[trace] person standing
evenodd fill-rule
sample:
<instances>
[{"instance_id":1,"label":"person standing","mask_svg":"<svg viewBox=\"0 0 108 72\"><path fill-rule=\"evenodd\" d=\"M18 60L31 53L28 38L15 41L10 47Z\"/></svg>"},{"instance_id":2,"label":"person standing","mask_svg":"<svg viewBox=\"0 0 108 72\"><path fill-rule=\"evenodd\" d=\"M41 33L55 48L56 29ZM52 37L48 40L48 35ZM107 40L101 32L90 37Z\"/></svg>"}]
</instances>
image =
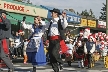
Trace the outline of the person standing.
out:
<instances>
[{"instance_id":1,"label":"person standing","mask_svg":"<svg viewBox=\"0 0 108 72\"><path fill-rule=\"evenodd\" d=\"M60 57L59 50L60 52L60 42L61 40L65 40L64 37L65 39L64 35L65 36L63 31L68 25L66 18L66 13L65 12L61 12L63 13L61 14L59 9L55 9L55 8L52 10L50 10L52 18L52 19L49 25L48 32L49 47L48 50L50 58L50 62L54 71L55 72L59 72L58 64L59 62L60 69L63 69L63 62L61 58ZM63 18L64 19L60 19L59 16L60 14Z\"/></svg>"},{"instance_id":2,"label":"person standing","mask_svg":"<svg viewBox=\"0 0 108 72\"><path fill-rule=\"evenodd\" d=\"M88 64L88 69L91 68L92 55L94 52L96 47L95 44L93 36L92 35L88 37L88 41L86 43L85 41L84 48L84 52L87 56Z\"/></svg>"},{"instance_id":3,"label":"person standing","mask_svg":"<svg viewBox=\"0 0 108 72\"><path fill-rule=\"evenodd\" d=\"M67 44L66 44L68 48L67 53L70 55L64 59L67 61L67 62L69 66L71 66L71 62L73 59L73 52L74 46L76 43L77 42L72 39L70 39L68 43L67 41Z\"/></svg>"},{"instance_id":4,"label":"person standing","mask_svg":"<svg viewBox=\"0 0 108 72\"><path fill-rule=\"evenodd\" d=\"M15 45L14 43L14 58L17 58L19 55L21 58L21 48L20 50L21 44L20 37L18 32L16 32L16 35L14 41Z\"/></svg>"},{"instance_id":5,"label":"person standing","mask_svg":"<svg viewBox=\"0 0 108 72\"><path fill-rule=\"evenodd\" d=\"M33 68L33 72L36 72L36 65L40 66L41 65L46 65L46 58L44 50L43 39L42 41L42 37L43 33L44 35L45 27L47 27L42 25L45 24L41 19L39 16L35 16L37 17L34 17L34 24L30 25L25 24L25 21L22 22L22 26L25 30L26 29L30 30L32 34L29 39L29 41L26 49L28 60L31 64L32 62Z\"/></svg>"},{"instance_id":6,"label":"person standing","mask_svg":"<svg viewBox=\"0 0 108 72\"><path fill-rule=\"evenodd\" d=\"M0 9L0 56L1 60L3 60L5 64L6 64L9 69L8 72L13 72L14 68L13 64L12 63L7 54L4 53L2 43L3 39L6 39L5 32L3 31L8 31L11 27L10 21L6 18L6 14L7 14L5 10Z\"/></svg>"},{"instance_id":7,"label":"person standing","mask_svg":"<svg viewBox=\"0 0 108 72\"><path fill-rule=\"evenodd\" d=\"M23 50L24 60L24 64L27 64L27 60L28 60L26 52L27 45L28 43L27 38L25 38L24 43Z\"/></svg>"},{"instance_id":8,"label":"person standing","mask_svg":"<svg viewBox=\"0 0 108 72\"><path fill-rule=\"evenodd\" d=\"M77 53L79 57L78 58L78 68L84 68L84 41L82 40L83 41L78 41L78 49L76 50L76 54Z\"/></svg>"},{"instance_id":9,"label":"person standing","mask_svg":"<svg viewBox=\"0 0 108 72\"><path fill-rule=\"evenodd\" d=\"M7 47L9 50L9 38L11 38L11 27L9 29L4 31L5 35L4 35L7 43ZM6 18L6 15L3 15L4 18ZM9 25L11 26L11 24Z\"/></svg>"},{"instance_id":10,"label":"person standing","mask_svg":"<svg viewBox=\"0 0 108 72\"><path fill-rule=\"evenodd\" d=\"M20 44L21 56L19 57L23 57L23 53L24 41L24 36L25 32L21 30L19 30L20 42L22 43Z\"/></svg>"}]
</instances>

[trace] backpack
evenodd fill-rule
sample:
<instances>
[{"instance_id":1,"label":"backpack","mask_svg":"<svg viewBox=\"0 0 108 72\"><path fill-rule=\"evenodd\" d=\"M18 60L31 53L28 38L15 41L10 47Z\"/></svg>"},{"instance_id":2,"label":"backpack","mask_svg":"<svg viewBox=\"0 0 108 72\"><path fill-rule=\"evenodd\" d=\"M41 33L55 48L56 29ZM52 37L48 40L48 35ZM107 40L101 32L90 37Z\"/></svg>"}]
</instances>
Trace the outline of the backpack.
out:
<instances>
[{"instance_id":1,"label":"backpack","mask_svg":"<svg viewBox=\"0 0 108 72\"><path fill-rule=\"evenodd\" d=\"M65 34L65 32L61 24L61 19L59 19L58 22L58 28L60 35L61 39L64 40L66 39L64 32ZM51 21L47 32L47 40L49 40L49 36L48 36L50 29L50 28L52 24L52 23Z\"/></svg>"}]
</instances>

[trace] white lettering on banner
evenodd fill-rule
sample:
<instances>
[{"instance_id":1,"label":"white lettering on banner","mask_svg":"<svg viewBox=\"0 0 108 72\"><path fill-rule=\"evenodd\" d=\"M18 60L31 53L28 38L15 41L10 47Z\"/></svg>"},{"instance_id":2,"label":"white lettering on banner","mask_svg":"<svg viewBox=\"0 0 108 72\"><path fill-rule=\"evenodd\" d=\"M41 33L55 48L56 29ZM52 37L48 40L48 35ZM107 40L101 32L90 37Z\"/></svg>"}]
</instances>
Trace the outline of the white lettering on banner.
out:
<instances>
[{"instance_id":1,"label":"white lettering on banner","mask_svg":"<svg viewBox=\"0 0 108 72\"><path fill-rule=\"evenodd\" d=\"M81 18L78 18L78 22L81 22Z\"/></svg>"},{"instance_id":2,"label":"white lettering on banner","mask_svg":"<svg viewBox=\"0 0 108 72\"><path fill-rule=\"evenodd\" d=\"M78 21L78 18L76 17L72 18L75 20L73 21Z\"/></svg>"},{"instance_id":3,"label":"white lettering on banner","mask_svg":"<svg viewBox=\"0 0 108 72\"><path fill-rule=\"evenodd\" d=\"M67 15L67 21L68 19L71 23L71 21L80 22L80 18L78 17Z\"/></svg>"}]
</instances>

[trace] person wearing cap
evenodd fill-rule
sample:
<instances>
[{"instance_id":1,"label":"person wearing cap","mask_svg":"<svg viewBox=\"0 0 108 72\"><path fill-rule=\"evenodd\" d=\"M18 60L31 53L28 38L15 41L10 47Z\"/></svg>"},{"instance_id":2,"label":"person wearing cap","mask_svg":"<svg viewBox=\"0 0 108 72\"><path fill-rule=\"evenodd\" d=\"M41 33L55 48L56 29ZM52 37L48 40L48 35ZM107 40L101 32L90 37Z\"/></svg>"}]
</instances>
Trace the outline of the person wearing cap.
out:
<instances>
[{"instance_id":1,"label":"person wearing cap","mask_svg":"<svg viewBox=\"0 0 108 72\"><path fill-rule=\"evenodd\" d=\"M84 41L87 41L90 34L90 28L86 28L84 31L83 35Z\"/></svg>"},{"instance_id":2,"label":"person wearing cap","mask_svg":"<svg viewBox=\"0 0 108 72\"><path fill-rule=\"evenodd\" d=\"M8 55L5 54L3 50L2 41L2 40L7 38L6 37L5 31L8 31L11 27L10 21L6 18L7 13L6 12L5 10L0 9L0 56L1 60L3 60L5 64L6 64L9 69L8 72L13 72L14 68L14 67L11 61L8 56Z\"/></svg>"},{"instance_id":3,"label":"person wearing cap","mask_svg":"<svg viewBox=\"0 0 108 72\"><path fill-rule=\"evenodd\" d=\"M91 68L91 62L92 58L91 60L92 56L93 52L94 53L96 46L94 40L94 38L91 34L88 38L88 40L89 41L85 42L84 48L84 52L87 56L88 64L88 68Z\"/></svg>"},{"instance_id":4,"label":"person wearing cap","mask_svg":"<svg viewBox=\"0 0 108 72\"><path fill-rule=\"evenodd\" d=\"M23 57L23 53L24 41L24 36L25 32L21 30L19 30L20 42L21 42L20 47L21 53L21 57Z\"/></svg>"},{"instance_id":5,"label":"person wearing cap","mask_svg":"<svg viewBox=\"0 0 108 72\"><path fill-rule=\"evenodd\" d=\"M76 53L77 53L79 57L78 58L78 68L84 68L84 62L83 58L84 54L84 41L83 40L79 40L77 46L78 47L76 51Z\"/></svg>"},{"instance_id":6,"label":"person wearing cap","mask_svg":"<svg viewBox=\"0 0 108 72\"><path fill-rule=\"evenodd\" d=\"M100 44L100 50L101 52L103 57L106 56L107 53L107 49L105 45L105 43L106 45L105 40L103 36L100 36L100 42L101 46Z\"/></svg>"},{"instance_id":7,"label":"person wearing cap","mask_svg":"<svg viewBox=\"0 0 108 72\"><path fill-rule=\"evenodd\" d=\"M68 25L66 17L66 12L63 11L62 14L61 14L59 9L54 8L53 10L50 10L52 18L52 19L48 27L48 35L47 39L49 40L49 46L48 50L50 58L50 62L54 71L55 72L59 72L59 70L58 65L59 67L60 65L60 70L63 69L63 62L61 58L60 57L59 51L60 49L60 42L62 42L60 41L65 42L61 40L66 40L65 39L65 35L63 30L64 30ZM62 17L62 19L59 18L60 14ZM61 43L64 44L66 43ZM59 62L59 65L58 64Z\"/></svg>"},{"instance_id":8,"label":"person wearing cap","mask_svg":"<svg viewBox=\"0 0 108 72\"><path fill-rule=\"evenodd\" d=\"M80 31L80 34L77 38L78 42L83 40L84 39L83 35L83 31Z\"/></svg>"},{"instance_id":9,"label":"person wearing cap","mask_svg":"<svg viewBox=\"0 0 108 72\"><path fill-rule=\"evenodd\" d=\"M83 31L80 31L80 34L79 39L82 40L83 38Z\"/></svg>"}]
</instances>

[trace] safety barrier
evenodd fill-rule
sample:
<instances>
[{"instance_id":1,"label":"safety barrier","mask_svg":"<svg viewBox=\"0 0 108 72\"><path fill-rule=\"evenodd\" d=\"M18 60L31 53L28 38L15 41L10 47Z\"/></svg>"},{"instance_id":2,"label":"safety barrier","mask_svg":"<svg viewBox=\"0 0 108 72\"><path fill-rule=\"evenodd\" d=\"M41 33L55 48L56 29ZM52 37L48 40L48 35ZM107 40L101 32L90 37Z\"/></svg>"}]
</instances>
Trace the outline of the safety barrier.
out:
<instances>
[{"instance_id":1,"label":"safety barrier","mask_svg":"<svg viewBox=\"0 0 108 72\"><path fill-rule=\"evenodd\" d=\"M94 52L93 57L94 62L99 61L100 58L100 54L99 53L95 53Z\"/></svg>"},{"instance_id":2,"label":"safety barrier","mask_svg":"<svg viewBox=\"0 0 108 72\"><path fill-rule=\"evenodd\" d=\"M44 46L44 50L45 54L46 55L48 51L46 46Z\"/></svg>"},{"instance_id":3,"label":"safety barrier","mask_svg":"<svg viewBox=\"0 0 108 72\"><path fill-rule=\"evenodd\" d=\"M108 68L108 55L104 57L104 64L105 68Z\"/></svg>"},{"instance_id":4,"label":"safety barrier","mask_svg":"<svg viewBox=\"0 0 108 72\"><path fill-rule=\"evenodd\" d=\"M90 63L91 61L90 68L94 67L94 62L95 64L93 56L91 56L91 59ZM84 66L88 66L88 61L86 57L84 61Z\"/></svg>"},{"instance_id":5,"label":"safety barrier","mask_svg":"<svg viewBox=\"0 0 108 72\"><path fill-rule=\"evenodd\" d=\"M93 55L92 54L91 61L91 65L90 66L91 68L94 67L94 62L95 64L94 59Z\"/></svg>"}]
</instances>

